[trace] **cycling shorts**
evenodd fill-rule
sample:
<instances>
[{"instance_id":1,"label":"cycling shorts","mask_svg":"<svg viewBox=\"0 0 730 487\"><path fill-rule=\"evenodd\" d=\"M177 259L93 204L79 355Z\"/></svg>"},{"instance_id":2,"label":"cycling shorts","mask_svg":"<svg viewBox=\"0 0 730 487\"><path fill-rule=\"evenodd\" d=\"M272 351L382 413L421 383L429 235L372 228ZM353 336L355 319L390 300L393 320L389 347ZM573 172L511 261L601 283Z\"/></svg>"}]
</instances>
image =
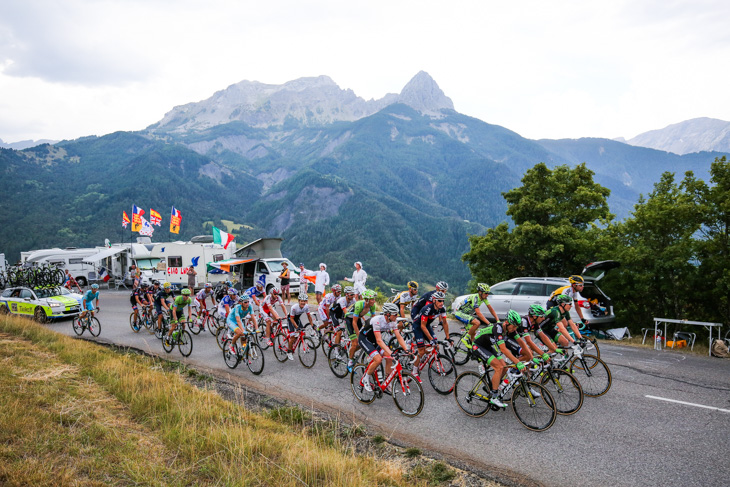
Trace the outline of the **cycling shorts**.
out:
<instances>
[{"instance_id":1,"label":"cycling shorts","mask_svg":"<svg viewBox=\"0 0 730 487\"><path fill-rule=\"evenodd\" d=\"M301 315L295 316L291 316L287 318L287 326L290 333L294 333L298 328L300 330L304 328L304 327L301 322ZM296 326L292 324L290 317L295 320Z\"/></svg>"},{"instance_id":2,"label":"cycling shorts","mask_svg":"<svg viewBox=\"0 0 730 487\"><path fill-rule=\"evenodd\" d=\"M355 333L353 323L353 318L345 318L345 322L347 334L349 335L350 340L355 340L358 338L358 334Z\"/></svg>"},{"instance_id":3,"label":"cycling shorts","mask_svg":"<svg viewBox=\"0 0 730 487\"><path fill-rule=\"evenodd\" d=\"M420 326L416 326L414 323L413 331L416 344L419 349L425 347L425 340L426 338L423 331ZM426 327L430 335L435 338L434 333L430 324L429 323Z\"/></svg>"},{"instance_id":4,"label":"cycling shorts","mask_svg":"<svg viewBox=\"0 0 730 487\"><path fill-rule=\"evenodd\" d=\"M194 304L202 310L207 310L205 300L200 300L196 297L194 301Z\"/></svg>"},{"instance_id":5,"label":"cycling shorts","mask_svg":"<svg viewBox=\"0 0 730 487\"><path fill-rule=\"evenodd\" d=\"M325 313L324 309L322 308L318 308L319 317L320 319L323 323L328 321L329 319Z\"/></svg>"},{"instance_id":6,"label":"cycling shorts","mask_svg":"<svg viewBox=\"0 0 730 487\"><path fill-rule=\"evenodd\" d=\"M557 326L554 325L552 326L541 327L540 330L541 331L546 335L555 343L557 343L559 338L561 334Z\"/></svg>"},{"instance_id":7,"label":"cycling shorts","mask_svg":"<svg viewBox=\"0 0 730 487\"><path fill-rule=\"evenodd\" d=\"M460 311L455 311L454 316L461 322L468 325L469 324L475 319L479 320L480 321L475 315L471 315L464 313Z\"/></svg>"},{"instance_id":8,"label":"cycling shorts","mask_svg":"<svg viewBox=\"0 0 730 487\"><path fill-rule=\"evenodd\" d=\"M91 301L86 301L84 302L85 306L85 309L88 311L93 311L94 309L93 302Z\"/></svg>"},{"instance_id":9,"label":"cycling shorts","mask_svg":"<svg viewBox=\"0 0 730 487\"><path fill-rule=\"evenodd\" d=\"M502 355L497 353L492 349L483 347L473 343L472 347L472 351L474 355L488 366L495 359L499 360L504 359Z\"/></svg>"},{"instance_id":10,"label":"cycling shorts","mask_svg":"<svg viewBox=\"0 0 730 487\"><path fill-rule=\"evenodd\" d=\"M161 314L162 314L163 310L162 305L157 303L155 303L155 310L158 315Z\"/></svg>"},{"instance_id":11,"label":"cycling shorts","mask_svg":"<svg viewBox=\"0 0 730 487\"><path fill-rule=\"evenodd\" d=\"M382 355L383 349L376 343L371 342L367 337L367 336L362 333L358 335L358 342L361 349L365 351L371 358L378 354Z\"/></svg>"},{"instance_id":12,"label":"cycling shorts","mask_svg":"<svg viewBox=\"0 0 730 487\"><path fill-rule=\"evenodd\" d=\"M505 345L510 351L510 352L518 358L521 354L521 347L517 341L515 339L507 337L505 340Z\"/></svg>"}]
</instances>

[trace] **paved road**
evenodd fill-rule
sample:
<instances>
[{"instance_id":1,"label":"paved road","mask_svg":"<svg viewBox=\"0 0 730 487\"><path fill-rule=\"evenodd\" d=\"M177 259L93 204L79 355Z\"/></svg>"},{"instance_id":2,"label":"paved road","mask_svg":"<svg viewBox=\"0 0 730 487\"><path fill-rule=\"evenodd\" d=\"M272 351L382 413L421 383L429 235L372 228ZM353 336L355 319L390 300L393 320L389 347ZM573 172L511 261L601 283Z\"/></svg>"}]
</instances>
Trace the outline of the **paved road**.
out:
<instances>
[{"instance_id":1,"label":"paved road","mask_svg":"<svg viewBox=\"0 0 730 487\"><path fill-rule=\"evenodd\" d=\"M500 472L507 478L550 485L631 486L689 486L727 485L730 474L730 361L686 354L677 351L665 352L606 344L601 345L602 357L611 367L613 382L611 390L601 398L586 398L583 408L571 417L559 417L551 429L543 433L531 432L520 425L510 411L492 412L481 418L470 418L463 414L451 396L439 396L425 380L426 405L418 418L407 418L398 413L389 396L365 406L354 399L347 379L337 379L330 371L320 349L314 369L304 369L298 361L278 363L270 350L265 352L265 368L261 376L255 377L241 364L234 372L227 368L213 337L208 332L194 337L193 353L187 360L175 349L168 357L195 366L200 366L267 394L290 399L303 405L340 413L347 418L368 424L373 430L481 467ZM166 357L159 341L144 331L134 335L128 324L128 293L102 290L101 314L102 332L99 341L129 346ZM73 336L70 321L48 325L53 329ZM696 404L689 405L652 398L648 396Z\"/></svg>"}]
</instances>

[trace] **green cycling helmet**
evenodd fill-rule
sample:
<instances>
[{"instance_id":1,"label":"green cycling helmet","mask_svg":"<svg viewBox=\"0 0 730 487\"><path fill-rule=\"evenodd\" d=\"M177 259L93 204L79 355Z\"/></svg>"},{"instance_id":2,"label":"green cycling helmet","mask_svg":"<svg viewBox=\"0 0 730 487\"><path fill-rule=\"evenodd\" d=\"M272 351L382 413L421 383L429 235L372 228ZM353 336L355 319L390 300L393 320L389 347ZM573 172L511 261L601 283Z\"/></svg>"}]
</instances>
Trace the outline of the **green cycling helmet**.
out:
<instances>
[{"instance_id":1,"label":"green cycling helmet","mask_svg":"<svg viewBox=\"0 0 730 487\"><path fill-rule=\"evenodd\" d=\"M191 293L190 289L188 288L184 288L181 290L181 294L185 296L189 296Z\"/></svg>"},{"instance_id":2,"label":"green cycling helmet","mask_svg":"<svg viewBox=\"0 0 730 487\"><path fill-rule=\"evenodd\" d=\"M480 283L477 286L478 293L479 292L489 293L491 291L491 287L487 284L485 283Z\"/></svg>"},{"instance_id":3,"label":"green cycling helmet","mask_svg":"<svg viewBox=\"0 0 730 487\"><path fill-rule=\"evenodd\" d=\"M545 308L543 306L536 304L532 304L529 308L528 314L531 316L540 317L545 316L546 312Z\"/></svg>"},{"instance_id":4,"label":"green cycling helmet","mask_svg":"<svg viewBox=\"0 0 730 487\"><path fill-rule=\"evenodd\" d=\"M375 299L376 297L376 295L375 291L371 290L367 290L362 293L363 300L364 299Z\"/></svg>"},{"instance_id":5,"label":"green cycling helmet","mask_svg":"<svg viewBox=\"0 0 730 487\"><path fill-rule=\"evenodd\" d=\"M512 325L519 326L522 320L520 314L513 310L510 310L507 315L507 323Z\"/></svg>"},{"instance_id":6,"label":"green cycling helmet","mask_svg":"<svg viewBox=\"0 0 730 487\"><path fill-rule=\"evenodd\" d=\"M570 296L564 294L560 294L555 298L555 302L559 305L564 304L572 304L573 300Z\"/></svg>"}]
</instances>

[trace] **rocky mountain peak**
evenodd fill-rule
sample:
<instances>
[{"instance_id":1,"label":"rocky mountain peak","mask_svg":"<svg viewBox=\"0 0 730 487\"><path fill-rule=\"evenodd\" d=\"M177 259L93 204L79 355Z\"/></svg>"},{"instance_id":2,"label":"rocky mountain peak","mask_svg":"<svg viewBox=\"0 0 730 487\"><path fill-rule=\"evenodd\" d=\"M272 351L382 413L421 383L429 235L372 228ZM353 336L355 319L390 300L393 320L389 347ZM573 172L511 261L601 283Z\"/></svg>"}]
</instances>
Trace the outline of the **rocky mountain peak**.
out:
<instances>
[{"instance_id":1,"label":"rocky mountain peak","mask_svg":"<svg viewBox=\"0 0 730 487\"><path fill-rule=\"evenodd\" d=\"M631 145L645 147L672 152L680 155L703 151L716 151L721 152L730 151L730 122L705 117L688 120L668 126L662 129L649 131L638 135L625 142Z\"/></svg>"},{"instance_id":2,"label":"rocky mountain peak","mask_svg":"<svg viewBox=\"0 0 730 487\"><path fill-rule=\"evenodd\" d=\"M439 114L441 109L454 109L453 103L451 99L447 97L430 75L424 71L420 71L409 81L403 89L398 98L399 102L406 104L423 113L430 115Z\"/></svg>"}]
</instances>

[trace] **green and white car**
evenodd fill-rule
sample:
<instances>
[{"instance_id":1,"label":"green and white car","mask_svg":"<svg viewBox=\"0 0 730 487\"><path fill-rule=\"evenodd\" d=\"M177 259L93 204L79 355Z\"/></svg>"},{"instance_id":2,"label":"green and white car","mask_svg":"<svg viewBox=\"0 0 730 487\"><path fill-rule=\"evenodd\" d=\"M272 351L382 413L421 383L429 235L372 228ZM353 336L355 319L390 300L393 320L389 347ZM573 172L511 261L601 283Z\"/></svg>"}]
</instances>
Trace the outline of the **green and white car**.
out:
<instances>
[{"instance_id":1,"label":"green and white car","mask_svg":"<svg viewBox=\"0 0 730 487\"><path fill-rule=\"evenodd\" d=\"M0 298L0 314L10 313L32 317L38 321L43 322L53 319L77 316L81 311L81 304L82 296L71 292L62 287L32 289L27 287L12 287L4 290Z\"/></svg>"}]
</instances>

